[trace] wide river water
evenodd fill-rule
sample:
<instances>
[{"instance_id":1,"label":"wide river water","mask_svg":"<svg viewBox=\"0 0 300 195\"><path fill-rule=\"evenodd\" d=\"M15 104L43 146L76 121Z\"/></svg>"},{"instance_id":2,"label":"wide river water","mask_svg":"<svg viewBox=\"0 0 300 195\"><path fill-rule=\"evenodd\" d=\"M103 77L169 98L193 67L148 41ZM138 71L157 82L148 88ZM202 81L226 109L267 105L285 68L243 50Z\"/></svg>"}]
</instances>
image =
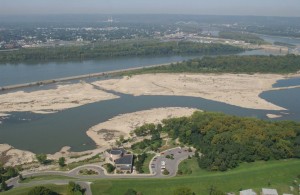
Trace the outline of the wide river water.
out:
<instances>
[{"instance_id":1,"label":"wide river water","mask_svg":"<svg viewBox=\"0 0 300 195\"><path fill-rule=\"evenodd\" d=\"M81 151L95 148L93 141L86 135L86 131L92 126L105 121L117 115L132 112L139 111L147 109L163 107L186 107L197 108L203 110L222 112L233 115L253 117L267 119L266 114L279 114L284 115L281 119L299 120L299 107L295 107L293 103L297 103L297 98L289 99L289 104L285 104L287 101L282 101L291 93L295 93L294 97L300 96L300 89L295 89L295 91L290 90L266 92L262 94L262 97L270 101L278 103L280 106L285 105L290 111L275 111L248 109L243 108L201 98L168 96L140 96L136 97L131 95L119 94L121 97L117 99L97 102L69 109L52 114L35 114L27 112L17 113L11 113L12 116L3 120L0 126L0 143L7 143L17 148L23 149L39 153L42 152L49 153L53 153L59 150L64 146L71 146L73 151Z\"/></svg>"},{"instance_id":2,"label":"wide river water","mask_svg":"<svg viewBox=\"0 0 300 195\"><path fill-rule=\"evenodd\" d=\"M204 56L194 55L192 56L178 56L134 57L120 57L107 59L91 60L85 61L63 62L32 63L8 64L0 64L0 87L17 84L26 83L44 80L61 78L65 77L109 71L116 70L131 68L136 67L144 67L152 65L168 63L176 62L190 59L195 58L200 58ZM269 52L261 51L248 51L238 54L241 55L253 55L257 54L264 55L269 55Z\"/></svg>"},{"instance_id":3,"label":"wide river water","mask_svg":"<svg viewBox=\"0 0 300 195\"><path fill-rule=\"evenodd\" d=\"M300 104L297 98L300 97L300 89L294 89L271 91L262 93L261 97L275 104L286 108L288 111L275 111L248 109L243 108L201 98L168 96L134 96L123 94L119 94L120 98L112 100L103 101L89 104L51 114L36 114L28 112L17 113L13 113L7 118L0 117L0 143L7 143L19 149L28 150L37 153L53 153L58 151L64 146L71 146L73 151L82 151L96 148L94 142L86 135L86 131L93 126L120 114L162 107L186 107L197 108L203 110L223 112L229 114L267 119L266 114L278 114L283 115L279 120L291 120L300 121ZM142 66L180 61L202 56L171 56L167 57L148 57L107 59L94 61L90 61L62 63L0 65L0 86L9 85L48 79L113 70ZM273 87L299 85L299 79L291 79L287 81L280 81ZM269 53L261 51L250 51L239 55L250 55L257 54L268 55Z\"/></svg>"}]
</instances>

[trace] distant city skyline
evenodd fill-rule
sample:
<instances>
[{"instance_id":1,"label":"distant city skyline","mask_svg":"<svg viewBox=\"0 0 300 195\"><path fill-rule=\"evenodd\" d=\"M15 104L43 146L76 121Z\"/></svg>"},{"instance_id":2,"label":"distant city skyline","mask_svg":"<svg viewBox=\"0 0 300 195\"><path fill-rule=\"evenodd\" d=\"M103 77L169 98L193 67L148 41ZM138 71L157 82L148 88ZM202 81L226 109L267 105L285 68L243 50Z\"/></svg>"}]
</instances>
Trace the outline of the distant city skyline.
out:
<instances>
[{"instance_id":1,"label":"distant city skyline","mask_svg":"<svg viewBox=\"0 0 300 195\"><path fill-rule=\"evenodd\" d=\"M149 14L186 14L209 15L246 15L269 16L287 16L300 17L300 0L218 0L150 0L80 0L0 0L0 15L18 15L41 14L142 14L140 13Z\"/></svg>"}]
</instances>

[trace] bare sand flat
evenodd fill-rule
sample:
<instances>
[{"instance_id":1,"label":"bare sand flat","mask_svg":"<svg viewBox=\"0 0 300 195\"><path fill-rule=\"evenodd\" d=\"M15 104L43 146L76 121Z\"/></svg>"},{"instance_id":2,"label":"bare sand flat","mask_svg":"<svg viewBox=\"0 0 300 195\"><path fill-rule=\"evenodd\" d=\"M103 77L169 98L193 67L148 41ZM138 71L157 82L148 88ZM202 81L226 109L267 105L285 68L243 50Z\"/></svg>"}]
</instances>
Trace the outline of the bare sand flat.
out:
<instances>
[{"instance_id":1,"label":"bare sand flat","mask_svg":"<svg viewBox=\"0 0 300 195\"><path fill-rule=\"evenodd\" d=\"M6 166L12 166L21 165L29 163L35 162L37 161L34 153L28 151L17 149L16 150L13 146L6 144L0 144L0 163L3 163L5 167ZM81 161L94 156L107 150L108 148L104 147L98 148L97 149L80 152L72 152L70 147L66 146L59 151L54 154L47 154L47 158L53 160L57 160L61 157L65 157L66 161L66 163L69 163ZM31 169L40 170L46 170L53 167L53 165L50 166L31 167L33 168ZM75 157L73 156L78 156L78 158L72 158L70 157Z\"/></svg>"},{"instance_id":2,"label":"bare sand flat","mask_svg":"<svg viewBox=\"0 0 300 195\"><path fill-rule=\"evenodd\" d=\"M75 107L94 102L111 99L117 98L119 97L95 88L93 85L87 83L81 82L82 83L72 84L58 85L56 89L40 90L29 92L19 91L0 95L0 112L3 116L5 112L20 111L29 111L37 113L49 113L54 112L65 109Z\"/></svg>"},{"instance_id":3,"label":"bare sand flat","mask_svg":"<svg viewBox=\"0 0 300 195\"><path fill-rule=\"evenodd\" d=\"M25 151L13 148L13 147L7 144L0 144L0 162L4 162L4 165L7 166L13 166L22 164L27 163L33 162L35 159L35 154L31 152L27 151Z\"/></svg>"},{"instance_id":4,"label":"bare sand flat","mask_svg":"<svg viewBox=\"0 0 300 195\"><path fill-rule=\"evenodd\" d=\"M95 143L99 146L104 147L109 147L114 144L117 139L118 139L122 134L125 138L129 136L130 132L136 128L141 126L146 123L153 123L158 124L164 119L176 117L189 116L198 109L187 108L173 107L169 108L160 108L142 111L124 114L113 118L108 121L104 122L92 127L87 131L87 135L93 139Z\"/></svg>"},{"instance_id":5,"label":"bare sand flat","mask_svg":"<svg viewBox=\"0 0 300 195\"><path fill-rule=\"evenodd\" d=\"M272 85L278 80L286 78L286 75L266 74L256 74L252 75L244 74L145 74L143 75L137 75L130 77L127 76L120 79L113 79L101 81L97 81L93 84L103 87L103 88L137 96L142 95L167 95L200 97L246 108L273 110L284 110L286 109L268 102L258 96L264 91L272 90Z\"/></svg>"},{"instance_id":6,"label":"bare sand flat","mask_svg":"<svg viewBox=\"0 0 300 195\"><path fill-rule=\"evenodd\" d=\"M266 116L271 119L278 118L282 117L282 115L271 114L267 114Z\"/></svg>"}]
</instances>

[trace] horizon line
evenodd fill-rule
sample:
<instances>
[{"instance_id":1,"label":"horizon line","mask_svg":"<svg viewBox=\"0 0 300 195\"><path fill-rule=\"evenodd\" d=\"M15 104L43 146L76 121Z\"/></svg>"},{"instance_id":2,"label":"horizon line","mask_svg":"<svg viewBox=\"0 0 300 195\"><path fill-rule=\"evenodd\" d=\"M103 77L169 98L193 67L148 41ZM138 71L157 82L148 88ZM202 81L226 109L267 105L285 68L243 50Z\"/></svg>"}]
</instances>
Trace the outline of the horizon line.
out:
<instances>
[{"instance_id":1,"label":"horizon line","mask_svg":"<svg viewBox=\"0 0 300 195\"><path fill-rule=\"evenodd\" d=\"M300 14L299 16L290 16L262 15L241 15L221 14L222 15L214 14L197 14L177 13L45 13L25 14L1 14L0 12L0 17L3 16L56 16L75 15L91 15L89 16L96 15L150 15L154 16L161 15L174 15L181 16L179 15L186 16L217 16L240 17L269 17L288 18L300 18Z\"/></svg>"}]
</instances>

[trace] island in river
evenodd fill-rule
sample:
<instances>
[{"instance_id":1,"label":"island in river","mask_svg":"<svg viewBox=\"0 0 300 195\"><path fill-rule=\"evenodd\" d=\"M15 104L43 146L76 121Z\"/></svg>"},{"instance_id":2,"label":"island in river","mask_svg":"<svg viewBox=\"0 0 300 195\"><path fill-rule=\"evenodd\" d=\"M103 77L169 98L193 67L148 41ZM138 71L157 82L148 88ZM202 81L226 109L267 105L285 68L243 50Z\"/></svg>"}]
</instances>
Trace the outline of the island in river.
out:
<instances>
[{"instance_id":1,"label":"island in river","mask_svg":"<svg viewBox=\"0 0 300 195\"><path fill-rule=\"evenodd\" d=\"M290 77L300 76L296 74L283 75L277 74L205 74L179 73L173 74L167 73L161 74L149 74L129 76L124 76L120 78L112 78L104 80L88 81L84 82L59 84L54 88L40 90L20 91L13 91L0 94L0 112L2 117L7 117L11 112L15 111L43 113L54 112L82 105L111 99L118 98L117 92L128 94L132 94L136 96L143 95L191 96L194 97L200 97L246 108L273 110L286 110L259 97L259 94L265 91L271 90L276 81ZM130 132L140 125L147 123L157 123L163 119L171 117L190 116L196 109L190 108L161 108L151 110L131 113L115 117L108 121L91 127L86 130L89 137L98 145L98 149L90 151L91 155L85 155L86 159L96 152L100 152L112 146L117 138L121 135L128 137ZM34 153L15 149L11 146L5 144L0 147L2 155L2 161L4 158L7 165L15 165L33 161L35 160ZM50 156L53 160L63 156L67 158L75 153L65 149ZM275 115L269 115L271 118Z\"/></svg>"}]
</instances>

